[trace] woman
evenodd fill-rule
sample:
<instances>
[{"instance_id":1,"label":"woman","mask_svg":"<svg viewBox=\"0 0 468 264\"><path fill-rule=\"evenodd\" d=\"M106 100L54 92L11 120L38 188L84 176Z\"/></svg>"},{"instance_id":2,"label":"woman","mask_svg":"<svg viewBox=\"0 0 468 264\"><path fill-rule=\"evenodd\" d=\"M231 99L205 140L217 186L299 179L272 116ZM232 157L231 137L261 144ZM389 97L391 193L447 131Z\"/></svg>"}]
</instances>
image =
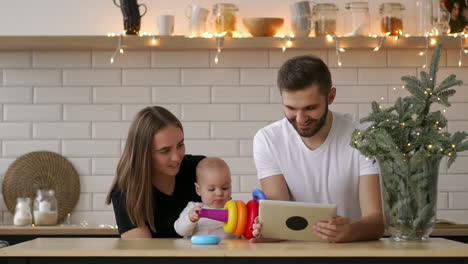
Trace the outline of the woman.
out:
<instances>
[{"instance_id":1,"label":"woman","mask_svg":"<svg viewBox=\"0 0 468 264\"><path fill-rule=\"evenodd\" d=\"M145 108L138 113L130 128L123 153L118 164L116 176L106 200L107 205L112 202L119 231L122 238L140 238L181 237L174 231L174 223L189 201L201 201L194 188L196 167L198 163L204 156L185 155L184 137L182 125L174 115L163 107L155 106Z\"/></svg>"}]
</instances>

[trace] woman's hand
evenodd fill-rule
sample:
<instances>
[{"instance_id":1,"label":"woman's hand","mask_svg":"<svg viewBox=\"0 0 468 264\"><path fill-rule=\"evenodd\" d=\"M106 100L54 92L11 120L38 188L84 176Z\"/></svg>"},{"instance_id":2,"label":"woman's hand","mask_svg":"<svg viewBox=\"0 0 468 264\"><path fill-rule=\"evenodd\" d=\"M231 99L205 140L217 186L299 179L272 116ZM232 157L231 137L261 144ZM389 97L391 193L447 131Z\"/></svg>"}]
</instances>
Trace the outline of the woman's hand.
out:
<instances>
[{"instance_id":1,"label":"woman's hand","mask_svg":"<svg viewBox=\"0 0 468 264\"><path fill-rule=\"evenodd\" d=\"M199 211L203 208L203 204L201 203L197 203L194 208L191 209L189 213L189 218L191 222L197 222L200 218L198 214Z\"/></svg>"},{"instance_id":2,"label":"woman's hand","mask_svg":"<svg viewBox=\"0 0 468 264\"><path fill-rule=\"evenodd\" d=\"M319 221L314 224L314 231L316 235L327 241L332 242L347 242L352 241L352 237L351 233L352 229L348 217L336 216L327 221Z\"/></svg>"}]
</instances>

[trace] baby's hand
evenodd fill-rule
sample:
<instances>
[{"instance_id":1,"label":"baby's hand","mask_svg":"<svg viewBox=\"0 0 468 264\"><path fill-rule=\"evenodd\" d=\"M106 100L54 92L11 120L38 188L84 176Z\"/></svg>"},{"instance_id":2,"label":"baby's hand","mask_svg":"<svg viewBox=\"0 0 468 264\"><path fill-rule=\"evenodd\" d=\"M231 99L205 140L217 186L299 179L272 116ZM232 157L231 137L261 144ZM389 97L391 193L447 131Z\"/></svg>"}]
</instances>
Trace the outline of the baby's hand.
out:
<instances>
[{"instance_id":1,"label":"baby's hand","mask_svg":"<svg viewBox=\"0 0 468 264\"><path fill-rule=\"evenodd\" d=\"M191 209L191 211L189 213L189 217L190 221L195 222L197 222L198 221L200 217L199 217L198 213L203 207L201 203L197 203L195 207Z\"/></svg>"},{"instance_id":2,"label":"baby's hand","mask_svg":"<svg viewBox=\"0 0 468 264\"><path fill-rule=\"evenodd\" d=\"M253 224L252 225L252 233L253 237L248 241L251 243L261 243L276 242L280 242L284 240L273 239L267 238L262 238L262 229L263 227L261 222L259 222L258 217L256 217Z\"/></svg>"},{"instance_id":3,"label":"baby's hand","mask_svg":"<svg viewBox=\"0 0 468 264\"><path fill-rule=\"evenodd\" d=\"M262 223L259 222L258 217L257 216L254 220L254 223L252 225L252 234L254 238L259 238L261 237L262 227Z\"/></svg>"}]
</instances>

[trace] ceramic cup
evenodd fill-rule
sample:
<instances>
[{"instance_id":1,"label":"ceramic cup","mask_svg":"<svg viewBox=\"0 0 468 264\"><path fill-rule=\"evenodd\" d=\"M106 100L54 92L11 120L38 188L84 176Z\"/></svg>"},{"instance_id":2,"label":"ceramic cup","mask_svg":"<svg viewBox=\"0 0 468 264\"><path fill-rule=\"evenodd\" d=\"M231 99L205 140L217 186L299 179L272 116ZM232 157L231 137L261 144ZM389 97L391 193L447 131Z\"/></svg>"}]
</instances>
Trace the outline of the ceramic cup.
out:
<instances>
[{"instance_id":1,"label":"ceramic cup","mask_svg":"<svg viewBox=\"0 0 468 264\"><path fill-rule=\"evenodd\" d=\"M161 15L157 17L159 35L166 36L172 35L174 31L175 17L172 15Z\"/></svg>"}]
</instances>

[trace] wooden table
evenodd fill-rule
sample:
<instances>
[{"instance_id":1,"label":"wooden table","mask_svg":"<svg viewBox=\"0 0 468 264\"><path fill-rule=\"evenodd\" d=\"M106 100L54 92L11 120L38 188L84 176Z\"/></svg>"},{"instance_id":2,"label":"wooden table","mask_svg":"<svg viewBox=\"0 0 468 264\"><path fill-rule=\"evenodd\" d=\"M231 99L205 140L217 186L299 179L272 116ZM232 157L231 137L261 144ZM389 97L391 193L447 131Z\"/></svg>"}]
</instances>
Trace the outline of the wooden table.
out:
<instances>
[{"instance_id":1,"label":"wooden table","mask_svg":"<svg viewBox=\"0 0 468 264\"><path fill-rule=\"evenodd\" d=\"M437 263L453 263L468 264L468 245L466 244L440 238L435 238L428 242L396 243L386 239L375 241L336 244L323 242L299 242L287 241L272 243L252 244L245 240L223 240L219 245L207 246L192 245L189 239L155 239L125 240L117 238L40 238L0 249L0 263L28 263L32 264L41 263L133 263L201 263L205 264L218 263L228 264L233 263L347 263Z\"/></svg>"},{"instance_id":2,"label":"wooden table","mask_svg":"<svg viewBox=\"0 0 468 264\"><path fill-rule=\"evenodd\" d=\"M107 226L99 227L101 226L91 226L67 225L43 226L24 226L4 225L0 225L0 235L64 235L119 235L118 230L114 228Z\"/></svg>"},{"instance_id":3,"label":"wooden table","mask_svg":"<svg viewBox=\"0 0 468 264\"><path fill-rule=\"evenodd\" d=\"M0 225L0 240L5 240L11 245L13 245L37 238L50 237L48 238L71 237L75 238L86 237L90 238L95 237L103 238L108 237L120 237L117 229L106 226L91 226L69 225L43 226L22 226L4 225Z\"/></svg>"}]
</instances>

